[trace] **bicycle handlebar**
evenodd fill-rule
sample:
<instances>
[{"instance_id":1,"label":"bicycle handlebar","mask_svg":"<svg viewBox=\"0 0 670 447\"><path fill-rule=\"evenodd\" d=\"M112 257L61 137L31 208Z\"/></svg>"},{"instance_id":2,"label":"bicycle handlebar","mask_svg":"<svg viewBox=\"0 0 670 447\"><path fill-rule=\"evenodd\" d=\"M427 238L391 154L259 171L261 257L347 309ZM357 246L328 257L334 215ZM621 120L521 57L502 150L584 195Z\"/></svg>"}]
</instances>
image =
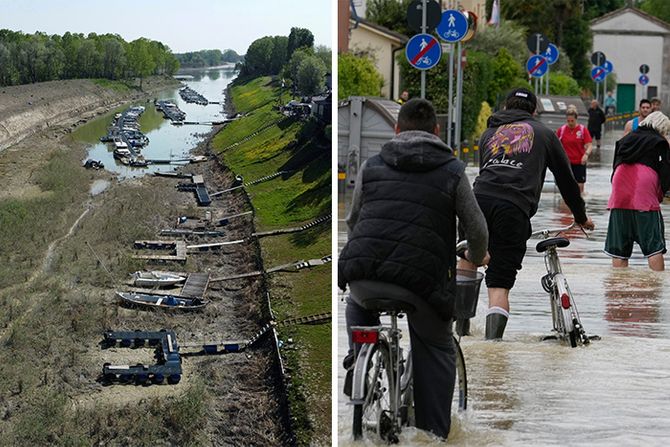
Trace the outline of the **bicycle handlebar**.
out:
<instances>
[{"instance_id":1,"label":"bicycle handlebar","mask_svg":"<svg viewBox=\"0 0 670 447\"><path fill-rule=\"evenodd\" d=\"M589 235L582 226L573 221L570 225L565 227L559 228L553 228L535 231L536 232L531 233L531 238L535 238L542 235L545 239L551 235L555 236L559 234L570 230L578 226L588 239Z\"/></svg>"}]
</instances>

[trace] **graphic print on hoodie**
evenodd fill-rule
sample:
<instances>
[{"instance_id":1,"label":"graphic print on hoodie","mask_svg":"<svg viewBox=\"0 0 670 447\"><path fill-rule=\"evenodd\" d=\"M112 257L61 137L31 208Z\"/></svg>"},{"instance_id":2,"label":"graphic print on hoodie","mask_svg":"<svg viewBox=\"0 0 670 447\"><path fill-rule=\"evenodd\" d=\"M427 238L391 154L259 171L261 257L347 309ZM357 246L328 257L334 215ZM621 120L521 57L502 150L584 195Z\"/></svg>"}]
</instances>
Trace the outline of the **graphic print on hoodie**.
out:
<instances>
[{"instance_id":1,"label":"graphic print on hoodie","mask_svg":"<svg viewBox=\"0 0 670 447\"><path fill-rule=\"evenodd\" d=\"M501 125L487 142L487 149L490 150L491 158L481 167L484 169L495 166L518 169L523 169L523 162L517 155L530 153L533 147L534 133L530 124L523 122L512 123Z\"/></svg>"}]
</instances>

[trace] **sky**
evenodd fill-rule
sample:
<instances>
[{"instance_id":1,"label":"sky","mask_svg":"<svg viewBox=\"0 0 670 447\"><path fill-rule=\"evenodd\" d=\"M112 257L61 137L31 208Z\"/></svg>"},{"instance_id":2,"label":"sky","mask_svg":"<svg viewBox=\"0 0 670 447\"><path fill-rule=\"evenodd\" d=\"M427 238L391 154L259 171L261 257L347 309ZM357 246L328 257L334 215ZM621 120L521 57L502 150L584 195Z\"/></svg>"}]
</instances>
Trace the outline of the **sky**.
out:
<instances>
[{"instance_id":1,"label":"sky","mask_svg":"<svg viewBox=\"0 0 670 447\"><path fill-rule=\"evenodd\" d=\"M332 48L332 0L108 0L0 0L0 28L32 34L37 31L61 35L68 31L75 33L119 34L127 42L144 37L164 43L175 53L180 53L205 49L233 49L239 54L244 54L251 43L258 38L277 35L288 36L292 27L307 28L313 33L316 45L323 45Z\"/></svg>"}]
</instances>

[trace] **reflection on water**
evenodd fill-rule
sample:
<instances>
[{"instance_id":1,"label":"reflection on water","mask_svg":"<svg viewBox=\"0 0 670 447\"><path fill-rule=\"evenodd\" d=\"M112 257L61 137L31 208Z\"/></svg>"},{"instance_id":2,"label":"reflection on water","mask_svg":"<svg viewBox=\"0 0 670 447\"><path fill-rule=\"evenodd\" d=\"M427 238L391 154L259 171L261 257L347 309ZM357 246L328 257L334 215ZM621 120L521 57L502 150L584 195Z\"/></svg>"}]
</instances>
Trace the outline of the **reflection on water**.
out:
<instances>
[{"instance_id":1,"label":"reflection on water","mask_svg":"<svg viewBox=\"0 0 670 447\"><path fill-rule=\"evenodd\" d=\"M624 335L644 337L659 337L655 323L659 323L660 311L660 301L663 291L663 273L647 271L624 269L613 269L611 273L604 278L604 288L606 292L606 308L605 317L610 324L612 332Z\"/></svg>"},{"instance_id":2,"label":"reflection on water","mask_svg":"<svg viewBox=\"0 0 670 447\"><path fill-rule=\"evenodd\" d=\"M212 129L210 125L193 125L173 126L154 108L153 98L135 105L145 105L145 111L139 119L140 129L149 139L149 144L140 151L147 160L184 159L203 139L204 135ZM182 82L200 93L209 100L222 103L204 106L186 103L178 94L178 88L169 89L155 96L159 99L170 99L187 115L186 121L204 122L219 121L225 118L223 107L225 89L237 74L232 66L213 69L187 72L194 77ZM133 104L115 110L78 128L72 135L75 140L90 145L87 158L102 161L108 171L117 173L121 178L136 177L158 171L171 171L178 168L179 163L151 165L147 168L136 168L123 165L113 158L113 148L111 144L99 142L99 138L107 133L107 129L112 122L114 114L128 108Z\"/></svg>"},{"instance_id":3,"label":"reflection on water","mask_svg":"<svg viewBox=\"0 0 670 447\"><path fill-rule=\"evenodd\" d=\"M529 241L525 261L510 296L511 315L503 342L484 342L484 315L487 305L486 288L482 287L477 313L471 324L472 336L463 338L462 347L466 358L470 399L468 411L455 416L449 445L492 446L580 445L587 446L637 445L665 445L670 437L670 414L667 410L667 401L670 397L670 288L667 272L656 273L649 270L645 259L636 247L628 269L613 270L610 259L603 252L609 213L605 207L609 196L613 144L619 133L604 136L601 153L588 168L585 199L588 213L598 227L587 238L578 229L568 233L571 245L558 252L587 333L600 335L602 339L586 347L570 348L554 340L541 341L551 330L551 314L548 296L540 286L540 279L546 272L543 256L535 251L536 240ZM569 211L551 184L542 193L538 214L533 219L533 230L565 226L571 222ZM351 445L351 408L340 391L338 407L339 445ZM409 430L402 438L405 445L435 445L433 438L416 430ZM344 305L340 300L338 311L338 343L341 357L346 347ZM345 224L339 221L338 240L340 250L346 240ZM471 181L476 175L477 169L469 166L466 170ZM337 389L342 390L343 371L340 367ZM377 441L370 440L358 445L383 445Z\"/></svg>"}]
</instances>

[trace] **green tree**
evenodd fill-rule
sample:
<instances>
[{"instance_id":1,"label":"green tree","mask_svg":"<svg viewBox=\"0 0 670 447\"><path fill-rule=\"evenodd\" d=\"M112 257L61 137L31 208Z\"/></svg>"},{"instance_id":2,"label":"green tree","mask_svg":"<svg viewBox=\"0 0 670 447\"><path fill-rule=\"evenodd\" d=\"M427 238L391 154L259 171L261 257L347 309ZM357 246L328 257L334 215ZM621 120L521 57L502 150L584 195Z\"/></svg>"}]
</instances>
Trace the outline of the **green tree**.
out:
<instances>
[{"instance_id":1,"label":"green tree","mask_svg":"<svg viewBox=\"0 0 670 447\"><path fill-rule=\"evenodd\" d=\"M550 72L549 76L550 78L550 85L549 89L551 95L572 96L579 96L581 92L580 86L575 79L564 73L560 72Z\"/></svg>"},{"instance_id":2,"label":"green tree","mask_svg":"<svg viewBox=\"0 0 670 447\"><path fill-rule=\"evenodd\" d=\"M142 89L142 82L144 78L152 74L155 68L154 62L151 56L149 41L145 38L140 38L130 43L127 57L130 71L135 76L140 78L140 89Z\"/></svg>"},{"instance_id":3,"label":"green tree","mask_svg":"<svg viewBox=\"0 0 670 447\"><path fill-rule=\"evenodd\" d=\"M267 74L275 75L279 73L286 62L288 58L288 37L284 36L274 36L273 39L273 47L271 55L270 64Z\"/></svg>"},{"instance_id":4,"label":"green tree","mask_svg":"<svg viewBox=\"0 0 670 447\"><path fill-rule=\"evenodd\" d=\"M330 48L322 45L320 45L315 48L314 52L317 57L321 59L324 64L327 68L329 72L331 71L332 61L332 52Z\"/></svg>"},{"instance_id":5,"label":"green tree","mask_svg":"<svg viewBox=\"0 0 670 447\"><path fill-rule=\"evenodd\" d=\"M519 64L524 66L529 54L526 44L526 40L528 33L528 29L513 21L503 20L498 27L490 26L483 28L476 33L474 38L465 45L469 49L493 55L497 54L499 49L504 48L511 57Z\"/></svg>"},{"instance_id":6,"label":"green tree","mask_svg":"<svg viewBox=\"0 0 670 447\"><path fill-rule=\"evenodd\" d=\"M492 71L496 74L492 78L488 86L486 99L490 105L496 105L501 96L519 82L523 78L524 72L522 67L511 55L505 47L501 47L498 51L496 57L492 59L491 64Z\"/></svg>"},{"instance_id":7,"label":"green tree","mask_svg":"<svg viewBox=\"0 0 670 447\"><path fill-rule=\"evenodd\" d=\"M309 48L313 48L314 37L311 31L304 28L292 27L290 33L288 37L287 50L287 56L290 58L297 49L305 47Z\"/></svg>"},{"instance_id":8,"label":"green tree","mask_svg":"<svg viewBox=\"0 0 670 447\"><path fill-rule=\"evenodd\" d=\"M640 5L640 9L666 22L670 23L670 3L666 0L643 0Z\"/></svg>"},{"instance_id":9,"label":"green tree","mask_svg":"<svg viewBox=\"0 0 670 447\"><path fill-rule=\"evenodd\" d=\"M306 48L301 48L295 51L289 60L284 66L282 73L283 77L291 80L295 84L297 83L298 71L301 63L306 59L310 57L314 57L314 53L313 49L305 47Z\"/></svg>"},{"instance_id":10,"label":"green tree","mask_svg":"<svg viewBox=\"0 0 670 447\"><path fill-rule=\"evenodd\" d=\"M273 37L266 36L252 42L246 53L241 74L243 76L258 76L267 73L268 69L271 66L272 54L274 47Z\"/></svg>"},{"instance_id":11,"label":"green tree","mask_svg":"<svg viewBox=\"0 0 670 447\"><path fill-rule=\"evenodd\" d=\"M221 58L222 62L236 63L242 60L241 56L233 50L231 49L227 49L225 50L224 50Z\"/></svg>"},{"instance_id":12,"label":"green tree","mask_svg":"<svg viewBox=\"0 0 670 447\"><path fill-rule=\"evenodd\" d=\"M367 58L353 55L349 53L340 53L338 56L338 99L345 99L350 96L379 96L384 83L382 75L378 73L372 61Z\"/></svg>"},{"instance_id":13,"label":"green tree","mask_svg":"<svg viewBox=\"0 0 670 447\"><path fill-rule=\"evenodd\" d=\"M530 33L540 32L545 35L554 43L565 50L573 66L573 76L580 81L585 81L589 80L587 53L591 46L592 36L587 17L583 13L582 2L578 0L557 0L550 2L543 0L507 0L501 3L501 15L506 19L515 21L528 29Z\"/></svg>"},{"instance_id":14,"label":"green tree","mask_svg":"<svg viewBox=\"0 0 670 447\"><path fill-rule=\"evenodd\" d=\"M412 35L416 33L408 27L407 20L407 12L411 0L371 0L367 2L366 11L366 16L367 20L385 27L389 29L405 35Z\"/></svg>"},{"instance_id":15,"label":"green tree","mask_svg":"<svg viewBox=\"0 0 670 447\"><path fill-rule=\"evenodd\" d=\"M295 86L298 92L306 96L310 96L315 95L323 91L326 71L326 66L319 58L313 55L310 55L302 60L298 67Z\"/></svg>"}]
</instances>

